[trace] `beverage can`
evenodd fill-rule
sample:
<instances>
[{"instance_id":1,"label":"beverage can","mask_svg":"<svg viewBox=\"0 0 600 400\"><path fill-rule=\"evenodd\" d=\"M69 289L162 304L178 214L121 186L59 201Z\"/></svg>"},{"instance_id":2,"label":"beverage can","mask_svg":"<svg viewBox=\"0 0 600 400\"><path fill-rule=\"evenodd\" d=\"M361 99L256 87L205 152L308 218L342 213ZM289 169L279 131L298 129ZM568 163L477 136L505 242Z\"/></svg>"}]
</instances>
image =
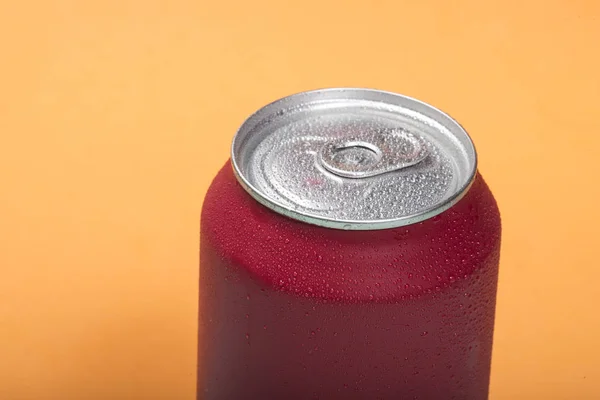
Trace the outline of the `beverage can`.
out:
<instances>
[{"instance_id":1,"label":"beverage can","mask_svg":"<svg viewBox=\"0 0 600 400\"><path fill-rule=\"evenodd\" d=\"M338 88L305 92L283 98L260 109L244 122L233 139L231 158L214 180L204 202L201 225L198 399L486 399L488 391L501 232L498 205L478 172L475 148L464 128L445 113L420 101L394 93L365 89Z\"/></svg>"}]
</instances>

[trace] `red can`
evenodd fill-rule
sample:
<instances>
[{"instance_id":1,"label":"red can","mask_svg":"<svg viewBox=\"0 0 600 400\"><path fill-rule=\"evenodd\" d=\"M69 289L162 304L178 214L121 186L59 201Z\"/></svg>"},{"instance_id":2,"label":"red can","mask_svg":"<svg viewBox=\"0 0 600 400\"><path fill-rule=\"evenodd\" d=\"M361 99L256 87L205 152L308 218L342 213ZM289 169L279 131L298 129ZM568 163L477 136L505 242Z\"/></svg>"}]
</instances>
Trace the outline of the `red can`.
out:
<instances>
[{"instance_id":1,"label":"red can","mask_svg":"<svg viewBox=\"0 0 600 400\"><path fill-rule=\"evenodd\" d=\"M232 160L217 175L205 198L201 222L198 399L213 400L264 399L487 399L488 391L500 244L500 218L495 199L477 171L475 147L463 128L446 114L424 103L398 94L364 89L328 89L297 94L274 102L258 111L243 124L232 143Z\"/></svg>"}]
</instances>

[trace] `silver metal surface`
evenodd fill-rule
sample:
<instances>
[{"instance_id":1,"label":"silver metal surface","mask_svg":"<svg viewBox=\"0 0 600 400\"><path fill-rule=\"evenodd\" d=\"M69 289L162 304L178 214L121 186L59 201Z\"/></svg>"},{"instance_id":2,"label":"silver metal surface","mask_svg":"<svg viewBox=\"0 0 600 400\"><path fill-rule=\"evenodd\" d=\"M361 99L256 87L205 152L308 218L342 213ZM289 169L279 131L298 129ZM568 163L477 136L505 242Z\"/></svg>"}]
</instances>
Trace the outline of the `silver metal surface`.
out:
<instances>
[{"instance_id":1,"label":"silver metal surface","mask_svg":"<svg viewBox=\"0 0 600 400\"><path fill-rule=\"evenodd\" d=\"M378 90L341 88L318 90L296 94L267 105L248 118L237 132L232 145L232 164L239 182L258 201L279 213L304 222L331 228L357 230L385 229L416 223L440 213L452 206L466 193L476 174L476 153L471 139L459 124L440 110L412 98Z\"/></svg>"},{"instance_id":2,"label":"silver metal surface","mask_svg":"<svg viewBox=\"0 0 600 400\"><path fill-rule=\"evenodd\" d=\"M424 141L420 138L403 129L390 129L379 132L366 131L353 136L334 139L322 146L317 157L319 163L330 172L341 177L352 178L366 178L397 170L414 165L425 159L428 154Z\"/></svg>"}]
</instances>

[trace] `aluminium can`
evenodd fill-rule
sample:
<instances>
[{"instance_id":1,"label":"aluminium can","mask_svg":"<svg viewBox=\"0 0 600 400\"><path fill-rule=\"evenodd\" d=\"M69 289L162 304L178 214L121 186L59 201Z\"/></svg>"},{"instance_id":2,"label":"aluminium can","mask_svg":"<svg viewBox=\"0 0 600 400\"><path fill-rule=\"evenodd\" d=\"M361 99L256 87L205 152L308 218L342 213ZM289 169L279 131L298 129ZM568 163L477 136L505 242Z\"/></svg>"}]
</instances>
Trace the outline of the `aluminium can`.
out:
<instances>
[{"instance_id":1,"label":"aluminium can","mask_svg":"<svg viewBox=\"0 0 600 400\"><path fill-rule=\"evenodd\" d=\"M198 399L212 400L265 399L487 399L488 392L501 235L500 215L493 195L477 170L476 150L468 134L454 119L430 105L399 94L367 89L336 88L297 93L261 108L244 122L233 139L231 158L216 176L204 200L201 222L198 383Z\"/></svg>"}]
</instances>

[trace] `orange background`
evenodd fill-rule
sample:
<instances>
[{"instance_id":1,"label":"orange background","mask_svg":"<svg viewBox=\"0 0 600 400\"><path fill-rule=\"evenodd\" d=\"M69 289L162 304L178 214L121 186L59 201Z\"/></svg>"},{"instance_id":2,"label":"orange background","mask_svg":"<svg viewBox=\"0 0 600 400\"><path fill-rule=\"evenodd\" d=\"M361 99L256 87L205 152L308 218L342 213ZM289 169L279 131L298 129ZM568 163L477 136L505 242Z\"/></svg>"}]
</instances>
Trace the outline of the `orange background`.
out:
<instances>
[{"instance_id":1,"label":"orange background","mask_svg":"<svg viewBox=\"0 0 600 400\"><path fill-rule=\"evenodd\" d=\"M495 193L503 214L504 234L491 391L491 399L600 399L600 303L598 161L600 141L600 5L597 1L326 1L160 1L111 0L107 1L2 2L0 14L0 400L51 399L149 399L194 400L195 390L199 213L203 196L212 177L228 157L230 140L243 119L263 104L297 91L332 86L372 87L408 94L442 108L466 126L478 148L481 170Z\"/></svg>"}]
</instances>

